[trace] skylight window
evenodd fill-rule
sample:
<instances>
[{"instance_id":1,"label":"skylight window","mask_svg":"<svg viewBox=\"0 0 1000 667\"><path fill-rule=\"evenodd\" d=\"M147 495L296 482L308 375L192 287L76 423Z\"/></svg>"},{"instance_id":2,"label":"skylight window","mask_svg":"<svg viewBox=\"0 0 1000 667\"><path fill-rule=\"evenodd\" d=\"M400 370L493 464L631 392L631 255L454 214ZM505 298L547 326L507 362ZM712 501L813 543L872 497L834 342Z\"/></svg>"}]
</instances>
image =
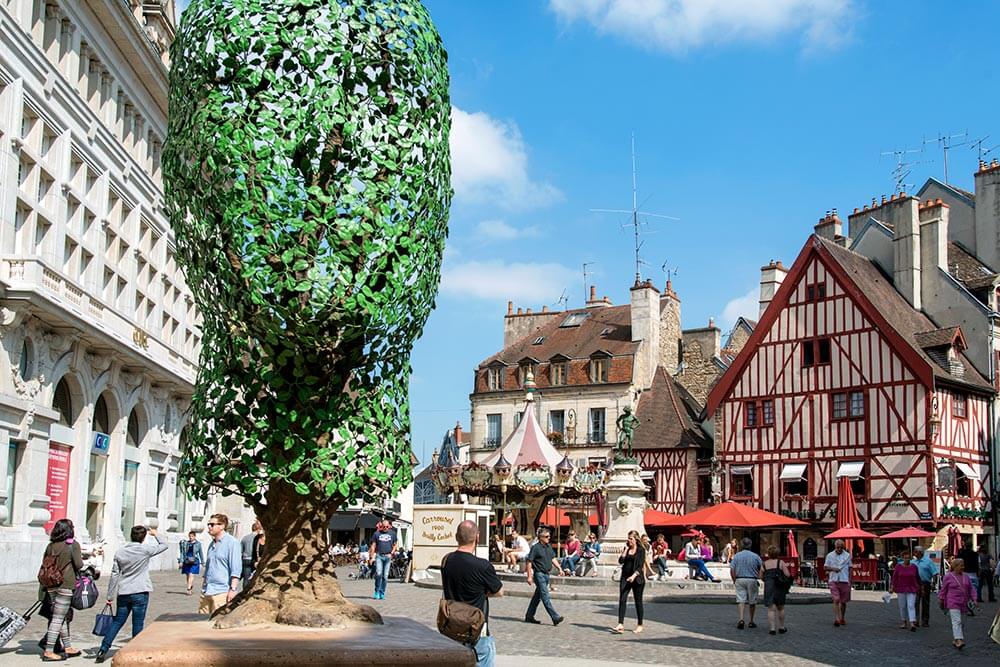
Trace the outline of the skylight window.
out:
<instances>
[{"instance_id":1,"label":"skylight window","mask_svg":"<svg viewBox=\"0 0 1000 667\"><path fill-rule=\"evenodd\" d=\"M601 332L600 336L604 337L608 335L612 332L612 328L610 327L605 327Z\"/></svg>"},{"instance_id":2,"label":"skylight window","mask_svg":"<svg viewBox=\"0 0 1000 667\"><path fill-rule=\"evenodd\" d=\"M545 339L545 336L539 336L533 340L533 345L539 345L543 343Z\"/></svg>"},{"instance_id":3,"label":"skylight window","mask_svg":"<svg viewBox=\"0 0 1000 667\"><path fill-rule=\"evenodd\" d=\"M579 312L575 313L572 313L567 316L560 325L561 328L581 326L579 325L587 318L589 314L585 312Z\"/></svg>"}]
</instances>

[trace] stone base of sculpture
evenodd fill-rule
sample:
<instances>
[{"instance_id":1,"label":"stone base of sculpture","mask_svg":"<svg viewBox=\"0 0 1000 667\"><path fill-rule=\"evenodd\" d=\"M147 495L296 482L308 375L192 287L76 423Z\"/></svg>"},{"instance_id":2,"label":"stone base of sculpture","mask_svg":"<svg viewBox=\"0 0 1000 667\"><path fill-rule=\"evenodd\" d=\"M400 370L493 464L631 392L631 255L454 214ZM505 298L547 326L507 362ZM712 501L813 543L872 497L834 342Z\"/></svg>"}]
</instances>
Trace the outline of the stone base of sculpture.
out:
<instances>
[{"instance_id":1,"label":"stone base of sculpture","mask_svg":"<svg viewBox=\"0 0 1000 667\"><path fill-rule=\"evenodd\" d=\"M401 617L384 617L384 625L361 624L342 629L314 629L272 624L248 626L227 630L214 629L211 622L202 616L180 614L162 616L113 656L114 667L123 667L156 665L160 667L190 667L194 665L225 665L229 667L250 667L330 665L370 666L429 665L448 667L473 667L476 663L475 653L471 649L451 640L413 620Z\"/></svg>"},{"instance_id":2,"label":"stone base of sculpture","mask_svg":"<svg viewBox=\"0 0 1000 667\"><path fill-rule=\"evenodd\" d=\"M646 503L645 495L646 487L640 476L640 466L635 463L616 463L609 474L605 490L607 500L608 524L602 543L602 552L599 563L609 565L617 565L618 558L624 548L629 531L636 530L641 534L644 530L643 520Z\"/></svg>"}]
</instances>

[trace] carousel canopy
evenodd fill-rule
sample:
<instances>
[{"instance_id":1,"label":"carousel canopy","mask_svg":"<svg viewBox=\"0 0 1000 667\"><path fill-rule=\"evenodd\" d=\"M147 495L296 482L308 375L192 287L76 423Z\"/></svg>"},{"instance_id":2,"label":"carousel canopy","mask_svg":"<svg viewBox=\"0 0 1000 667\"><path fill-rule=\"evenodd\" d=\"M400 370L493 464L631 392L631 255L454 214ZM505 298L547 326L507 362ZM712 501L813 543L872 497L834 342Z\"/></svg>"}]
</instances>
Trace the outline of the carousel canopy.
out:
<instances>
[{"instance_id":1,"label":"carousel canopy","mask_svg":"<svg viewBox=\"0 0 1000 667\"><path fill-rule=\"evenodd\" d=\"M548 466L554 471L563 457L551 443L536 419L532 396L530 392L525 400L522 420L499 449L482 462L491 468L502 457L514 467L530 464Z\"/></svg>"}]
</instances>

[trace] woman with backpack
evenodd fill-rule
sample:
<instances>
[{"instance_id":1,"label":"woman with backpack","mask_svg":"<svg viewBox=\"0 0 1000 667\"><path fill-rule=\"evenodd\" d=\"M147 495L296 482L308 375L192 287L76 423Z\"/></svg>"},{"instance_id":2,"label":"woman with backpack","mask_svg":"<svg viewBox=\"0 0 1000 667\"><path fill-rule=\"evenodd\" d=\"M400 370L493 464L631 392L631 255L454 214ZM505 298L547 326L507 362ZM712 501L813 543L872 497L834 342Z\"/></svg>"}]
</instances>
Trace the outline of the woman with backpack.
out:
<instances>
[{"instance_id":1,"label":"woman with backpack","mask_svg":"<svg viewBox=\"0 0 1000 667\"><path fill-rule=\"evenodd\" d=\"M187 583L187 595L192 595L194 586L195 576L200 573L200 566L204 561L204 557L201 543L197 539L195 531L191 530L188 535L188 539L180 542L178 560L182 574L186 575Z\"/></svg>"},{"instance_id":2,"label":"woman with backpack","mask_svg":"<svg viewBox=\"0 0 1000 667\"><path fill-rule=\"evenodd\" d=\"M42 657L42 661L61 661L81 654L81 650L72 648L69 630L69 616L78 573L83 567L83 559L80 545L74 540L74 524L68 519L60 519L53 525L50 535L50 542L45 550L38 578L41 587L40 600L47 595L51 602L51 617L45 637L44 651ZM61 641L64 654L58 655L54 650L57 639Z\"/></svg>"},{"instance_id":3,"label":"woman with backpack","mask_svg":"<svg viewBox=\"0 0 1000 667\"><path fill-rule=\"evenodd\" d=\"M786 596L791 586L792 579L786 563L778 558L780 552L777 545L771 544L766 551L767 558L763 563L764 594L763 604L768 610L769 634L774 635L778 633L783 634L787 632L785 625L785 608Z\"/></svg>"}]
</instances>

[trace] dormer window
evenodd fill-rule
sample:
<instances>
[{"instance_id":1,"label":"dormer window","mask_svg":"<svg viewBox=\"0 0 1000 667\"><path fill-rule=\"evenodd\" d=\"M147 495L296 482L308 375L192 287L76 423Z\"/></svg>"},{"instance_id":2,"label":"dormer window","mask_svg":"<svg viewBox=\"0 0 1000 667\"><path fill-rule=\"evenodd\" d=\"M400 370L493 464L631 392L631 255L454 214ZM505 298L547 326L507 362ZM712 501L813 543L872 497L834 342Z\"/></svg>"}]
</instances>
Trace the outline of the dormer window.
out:
<instances>
[{"instance_id":1,"label":"dormer window","mask_svg":"<svg viewBox=\"0 0 1000 667\"><path fill-rule=\"evenodd\" d=\"M591 358L590 363L590 379L592 383L608 383L608 371L610 359L605 356L596 356Z\"/></svg>"},{"instance_id":2,"label":"dormer window","mask_svg":"<svg viewBox=\"0 0 1000 667\"><path fill-rule=\"evenodd\" d=\"M504 368L501 366L494 366L487 369L487 386L490 391L501 391L503 388L503 380Z\"/></svg>"},{"instance_id":3,"label":"dormer window","mask_svg":"<svg viewBox=\"0 0 1000 667\"><path fill-rule=\"evenodd\" d=\"M567 362L564 360L554 360L550 362L550 384L556 386L565 385L567 382Z\"/></svg>"},{"instance_id":4,"label":"dormer window","mask_svg":"<svg viewBox=\"0 0 1000 667\"><path fill-rule=\"evenodd\" d=\"M545 336L540 336L538 337L537 337L533 340L532 345L541 345L545 340Z\"/></svg>"},{"instance_id":5,"label":"dormer window","mask_svg":"<svg viewBox=\"0 0 1000 667\"><path fill-rule=\"evenodd\" d=\"M811 302L821 300L826 298L826 284L821 282L819 283L810 284L806 286L806 301Z\"/></svg>"}]
</instances>

